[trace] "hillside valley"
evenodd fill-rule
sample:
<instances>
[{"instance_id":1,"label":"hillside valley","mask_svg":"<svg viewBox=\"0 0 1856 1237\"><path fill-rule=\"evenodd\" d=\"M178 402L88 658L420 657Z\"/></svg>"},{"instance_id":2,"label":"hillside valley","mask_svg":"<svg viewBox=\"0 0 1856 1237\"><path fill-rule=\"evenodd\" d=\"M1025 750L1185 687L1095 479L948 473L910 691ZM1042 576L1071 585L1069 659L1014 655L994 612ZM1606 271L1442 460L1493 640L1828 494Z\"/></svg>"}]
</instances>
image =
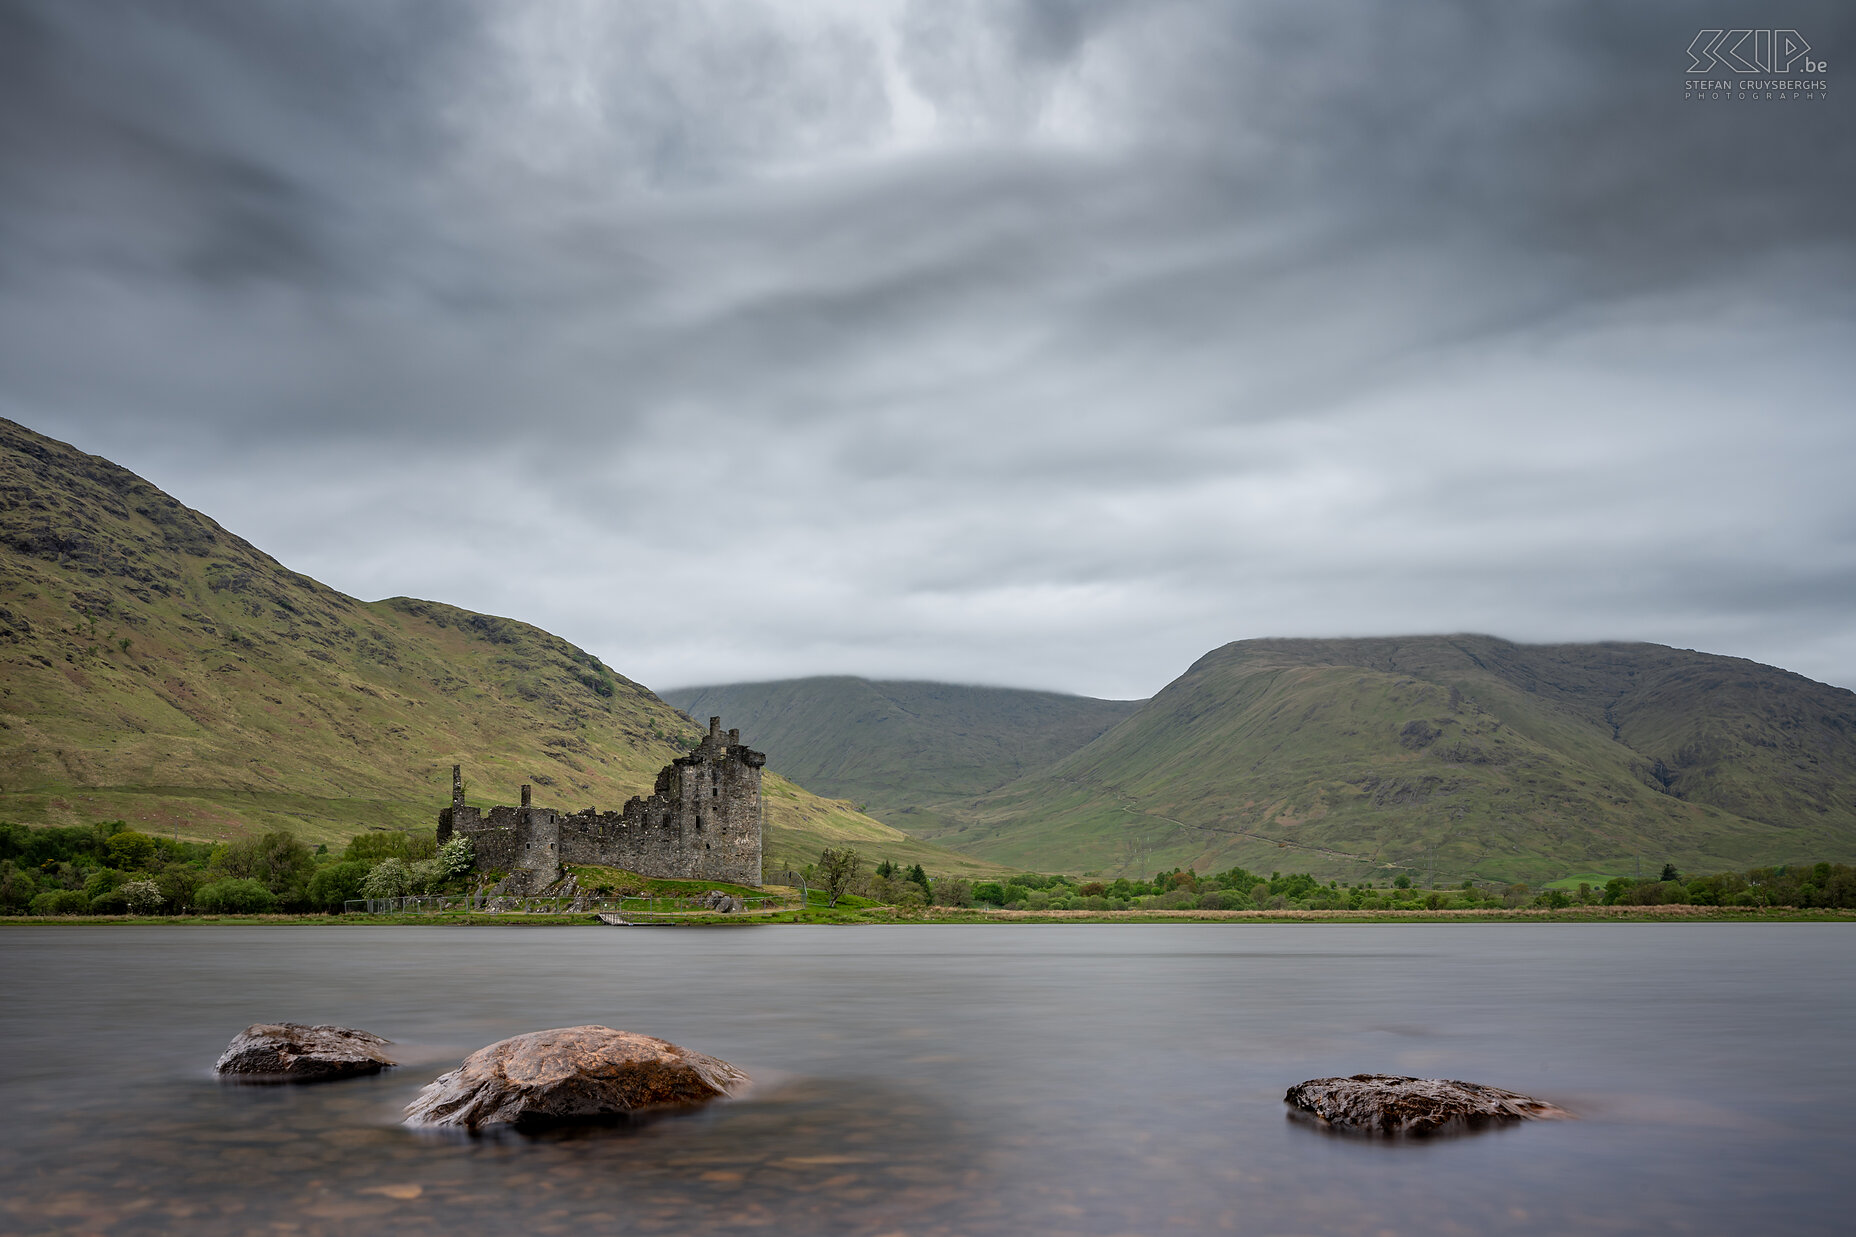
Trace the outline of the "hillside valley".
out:
<instances>
[{"instance_id":1,"label":"hillside valley","mask_svg":"<svg viewBox=\"0 0 1856 1237\"><path fill-rule=\"evenodd\" d=\"M773 766L820 792L859 803L879 817L920 833L950 822L938 810L943 804L989 793L1066 756L1134 713L1142 702L1094 699L1051 692L913 681L875 681L853 677L818 677L665 691L663 698L695 717L719 712L738 719L761 739Z\"/></svg>"},{"instance_id":2,"label":"hillside valley","mask_svg":"<svg viewBox=\"0 0 1856 1237\"><path fill-rule=\"evenodd\" d=\"M1485 635L1342 640L1248 640L1220 647L1097 736L983 793L942 796L913 753L935 747L934 726L919 716L899 726L851 726L820 704L844 698L841 679L763 686L770 742L814 759L859 744L884 748L865 757L873 767L915 772L905 798L892 785L859 787L878 817L933 841L1009 865L1118 876L1174 867L1309 870L1325 878L1543 881L1574 874L1654 875L1666 861L1690 871L1856 857L1856 695L1768 665L1648 644L1521 645ZM680 693L678 699L754 699L749 687ZM937 784L951 793L971 784L948 776ZM1048 754L1056 735L1024 753Z\"/></svg>"},{"instance_id":3,"label":"hillside valley","mask_svg":"<svg viewBox=\"0 0 1856 1237\"><path fill-rule=\"evenodd\" d=\"M470 803L514 803L519 783L533 784L538 805L616 808L630 795L648 792L656 772L698 734L690 719L595 656L529 624L408 597L363 603L298 573L123 468L0 419L0 819L37 825L124 818L140 830L186 839L218 840L281 826L311 841L336 842L363 828L429 829L449 795L450 765L463 764ZM765 784L767 869L813 860L824 845L850 843L871 854L947 872L989 873L994 865L916 839L769 771Z\"/></svg>"}]
</instances>

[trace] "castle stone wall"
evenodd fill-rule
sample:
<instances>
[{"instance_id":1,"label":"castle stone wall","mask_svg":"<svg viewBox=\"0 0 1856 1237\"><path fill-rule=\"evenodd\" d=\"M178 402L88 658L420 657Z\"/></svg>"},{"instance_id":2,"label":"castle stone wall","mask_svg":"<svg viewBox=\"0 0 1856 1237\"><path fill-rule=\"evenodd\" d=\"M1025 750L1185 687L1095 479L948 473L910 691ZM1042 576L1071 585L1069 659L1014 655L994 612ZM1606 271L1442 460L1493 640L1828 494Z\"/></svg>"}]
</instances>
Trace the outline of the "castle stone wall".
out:
<instances>
[{"instance_id":1,"label":"castle stone wall","mask_svg":"<svg viewBox=\"0 0 1856 1237\"><path fill-rule=\"evenodd\" d=\"M461 771L454 769L453 803L439 815L438 837L441 844L458 835L472 838L477 871L530 872L547 882L557 878L562 864L589 864L621 868L657 878L707 880L753 885L761 883L762 831L761 776L766 756L741 745L737 729L722 733L719 718L711 718L708 734L691 754L675 759L658 774L652 795L632 797L619 812L584 811L568 815L529 805L529 786L522 787L522 807L493 807L486 813L462 803Z\"/></svg>"}]
</instances>

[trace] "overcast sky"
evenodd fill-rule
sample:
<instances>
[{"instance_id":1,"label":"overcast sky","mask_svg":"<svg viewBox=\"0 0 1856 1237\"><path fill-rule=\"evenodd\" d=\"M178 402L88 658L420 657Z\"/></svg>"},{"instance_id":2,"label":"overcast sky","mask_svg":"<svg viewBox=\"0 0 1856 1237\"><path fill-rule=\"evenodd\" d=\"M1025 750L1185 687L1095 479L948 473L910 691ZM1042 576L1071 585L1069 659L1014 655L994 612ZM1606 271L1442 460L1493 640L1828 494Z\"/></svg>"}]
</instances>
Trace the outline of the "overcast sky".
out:
<instances>
[{"instance_id":1,"label":"overcast sky","mask_svg":"<svg viewBox=\"0 0 1856 1237\"><path fill-rule=\"evenodd\" d=\"M1847 4L1079 3L304 3L0 1L0 414L123 463L299 570L366 599L412 594L539 623L652 687L849 672L1148 696L1210 648L1243 637L1484 631L1523 640L1637 638L1753 658L1856 687L1856 263L1855 9ZM1827 62L1828 100L1684 100L1688 47L1700 28L1735 23L1795 28Z\"/></svg>"}]
</instances>

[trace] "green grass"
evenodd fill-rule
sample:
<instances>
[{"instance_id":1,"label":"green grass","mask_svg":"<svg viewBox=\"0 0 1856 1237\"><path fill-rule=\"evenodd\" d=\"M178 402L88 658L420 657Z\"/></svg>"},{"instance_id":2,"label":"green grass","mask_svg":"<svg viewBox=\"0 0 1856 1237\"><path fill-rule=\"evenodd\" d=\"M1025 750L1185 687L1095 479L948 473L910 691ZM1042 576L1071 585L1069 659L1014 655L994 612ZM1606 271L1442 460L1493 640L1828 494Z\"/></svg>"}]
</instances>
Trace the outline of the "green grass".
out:
<instances>
[{"instance_id":1,"label":"green grass","mask_svg":"<svg viewBox=\"0 0 1856 1237\"><path fill-rule=\"evenodd\" d=\"M1630 871L1584 872L1576 873L1547 882L1538 887L1542 889L1559 889L1570 892L1576 890L1581 883L1601 890L1607 882L1617 877L1631 875ZM1649 879L1654 879L1661 867L1650 873Z\"/></svg>"},{"instance_id":2,"label":"green grass","mask_svg":"<svg viewBox=\"0 0 1856 1237\"><path fill-rule=\"evenodd\" d=\"M1543 883L1578 873L1726 870L1820 858L1846 861L1856 855L1856 717L1850 693L1752 663L1648 645L1521 646L1479 635L1372 641L1248 641L1214 651L1130 717L1081 749L992 793L947 806L923 838L1011 866L1135 875L1180 865L1211 872L1230 866L1382 881L1403 871L1421 880Z\"/></svg>"},{"instance_id":3,"label":"green grass","mask_svg":"<svg viewBox=\"0 0 1856 1237\"><path fill-rule=\"evenodd\" d=\"M126 470L0 419L0 819L42 825L122 819L146 833L215 842L278 827L333 846L366 829L428 830L450 797L450 767L463 764L469 803L516 803L519 784L533 784L537 804L563 809L618 808L633 794L648 794L656 774L698 731L688 718L593 655L529 624L406 597L363 603L298 574ZM782 861L815 859L822 845L850 843L943 871L991 871L986 860L949 854L773 775L766 778L766 851Z\"/></svg>"},{"instance_id":4,"label":"green grass","mask_svg":"<svg viewBox=\"0 0 1856 1237\"><path fill-rule=\"evenodd\" d=\"M1556 910L1506 909L1448 912L1411 911L1091 912L1008 912L938 907L910 912L849 899L833 910L814 903L805 911L792 910L770 915L720 914L679 918L672 927L749 927L759 924L895 925L900 924L1014 924L1018 925L1220 923L1237 928L1249 924L1316 923L1336 924L1663 923L1830 922L1856 924L1856 910L1783 908L1655 907L1575 907ZM8 926L208 926L212 925L486 927L604 926L593 913L487 914L478 911L419 915L239 915L156 917L120 916L0 917L0 930Z\"/></svg>"}]
</instances>

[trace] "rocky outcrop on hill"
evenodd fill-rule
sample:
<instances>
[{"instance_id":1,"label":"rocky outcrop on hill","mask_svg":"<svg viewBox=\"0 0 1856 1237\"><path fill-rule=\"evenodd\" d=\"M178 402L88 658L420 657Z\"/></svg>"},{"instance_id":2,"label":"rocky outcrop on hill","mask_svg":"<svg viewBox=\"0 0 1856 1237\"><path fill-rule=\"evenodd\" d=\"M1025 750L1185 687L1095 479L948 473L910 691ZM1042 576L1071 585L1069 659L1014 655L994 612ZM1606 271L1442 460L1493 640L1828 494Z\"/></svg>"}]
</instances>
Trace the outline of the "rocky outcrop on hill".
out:
<instances>
[{"instance_id":1,"label":"rocky outcrop on hill","mask_svg":"<svg viewBox=\"0 0 1856 1237\"><path fill-rule=\"evenodd\" d=\"M650 1036L593 1025L534 1032L499 1041L472 1054L461 1066L430 1083L406 1110L406 1124L476 1127L500 1123L531 1125L619 1118L646 1111L695 1107L732 1092L748 1081L746 1074L725 1062Z\"/></svg>"},{"instance_id":2,"label":"rocky outcrop on hill","mask_svg":"<svg viewBox=\"0 0 1856 1237\"><path fill-rule=\"evenodd\" d=\"M216 1064L217 1073L241 1082L297 1082L322 1081L373 1073L398 1064L381 1050L391 1041L364 1031L331 1025L252 1024L233 1039Z\"/></svg>"},{"instance_id":3,"label":"rocky outcrop on hill","mask_svg":"<svg viewBox=\"0 0 1856 1237\"><path fill-rule=\"evenodd\" d=\"M1568 1118L1573 1114L1544 1101L1501 1089L1468 1082L1375 1074L1361 1074L1310 1080L1289 1088L1284 1100L1300 1115L1305 1114L1326 1127L1358 1133L1389 1135L1438 1133L1522 1120Z\"/></svg>"}]
</instances>

